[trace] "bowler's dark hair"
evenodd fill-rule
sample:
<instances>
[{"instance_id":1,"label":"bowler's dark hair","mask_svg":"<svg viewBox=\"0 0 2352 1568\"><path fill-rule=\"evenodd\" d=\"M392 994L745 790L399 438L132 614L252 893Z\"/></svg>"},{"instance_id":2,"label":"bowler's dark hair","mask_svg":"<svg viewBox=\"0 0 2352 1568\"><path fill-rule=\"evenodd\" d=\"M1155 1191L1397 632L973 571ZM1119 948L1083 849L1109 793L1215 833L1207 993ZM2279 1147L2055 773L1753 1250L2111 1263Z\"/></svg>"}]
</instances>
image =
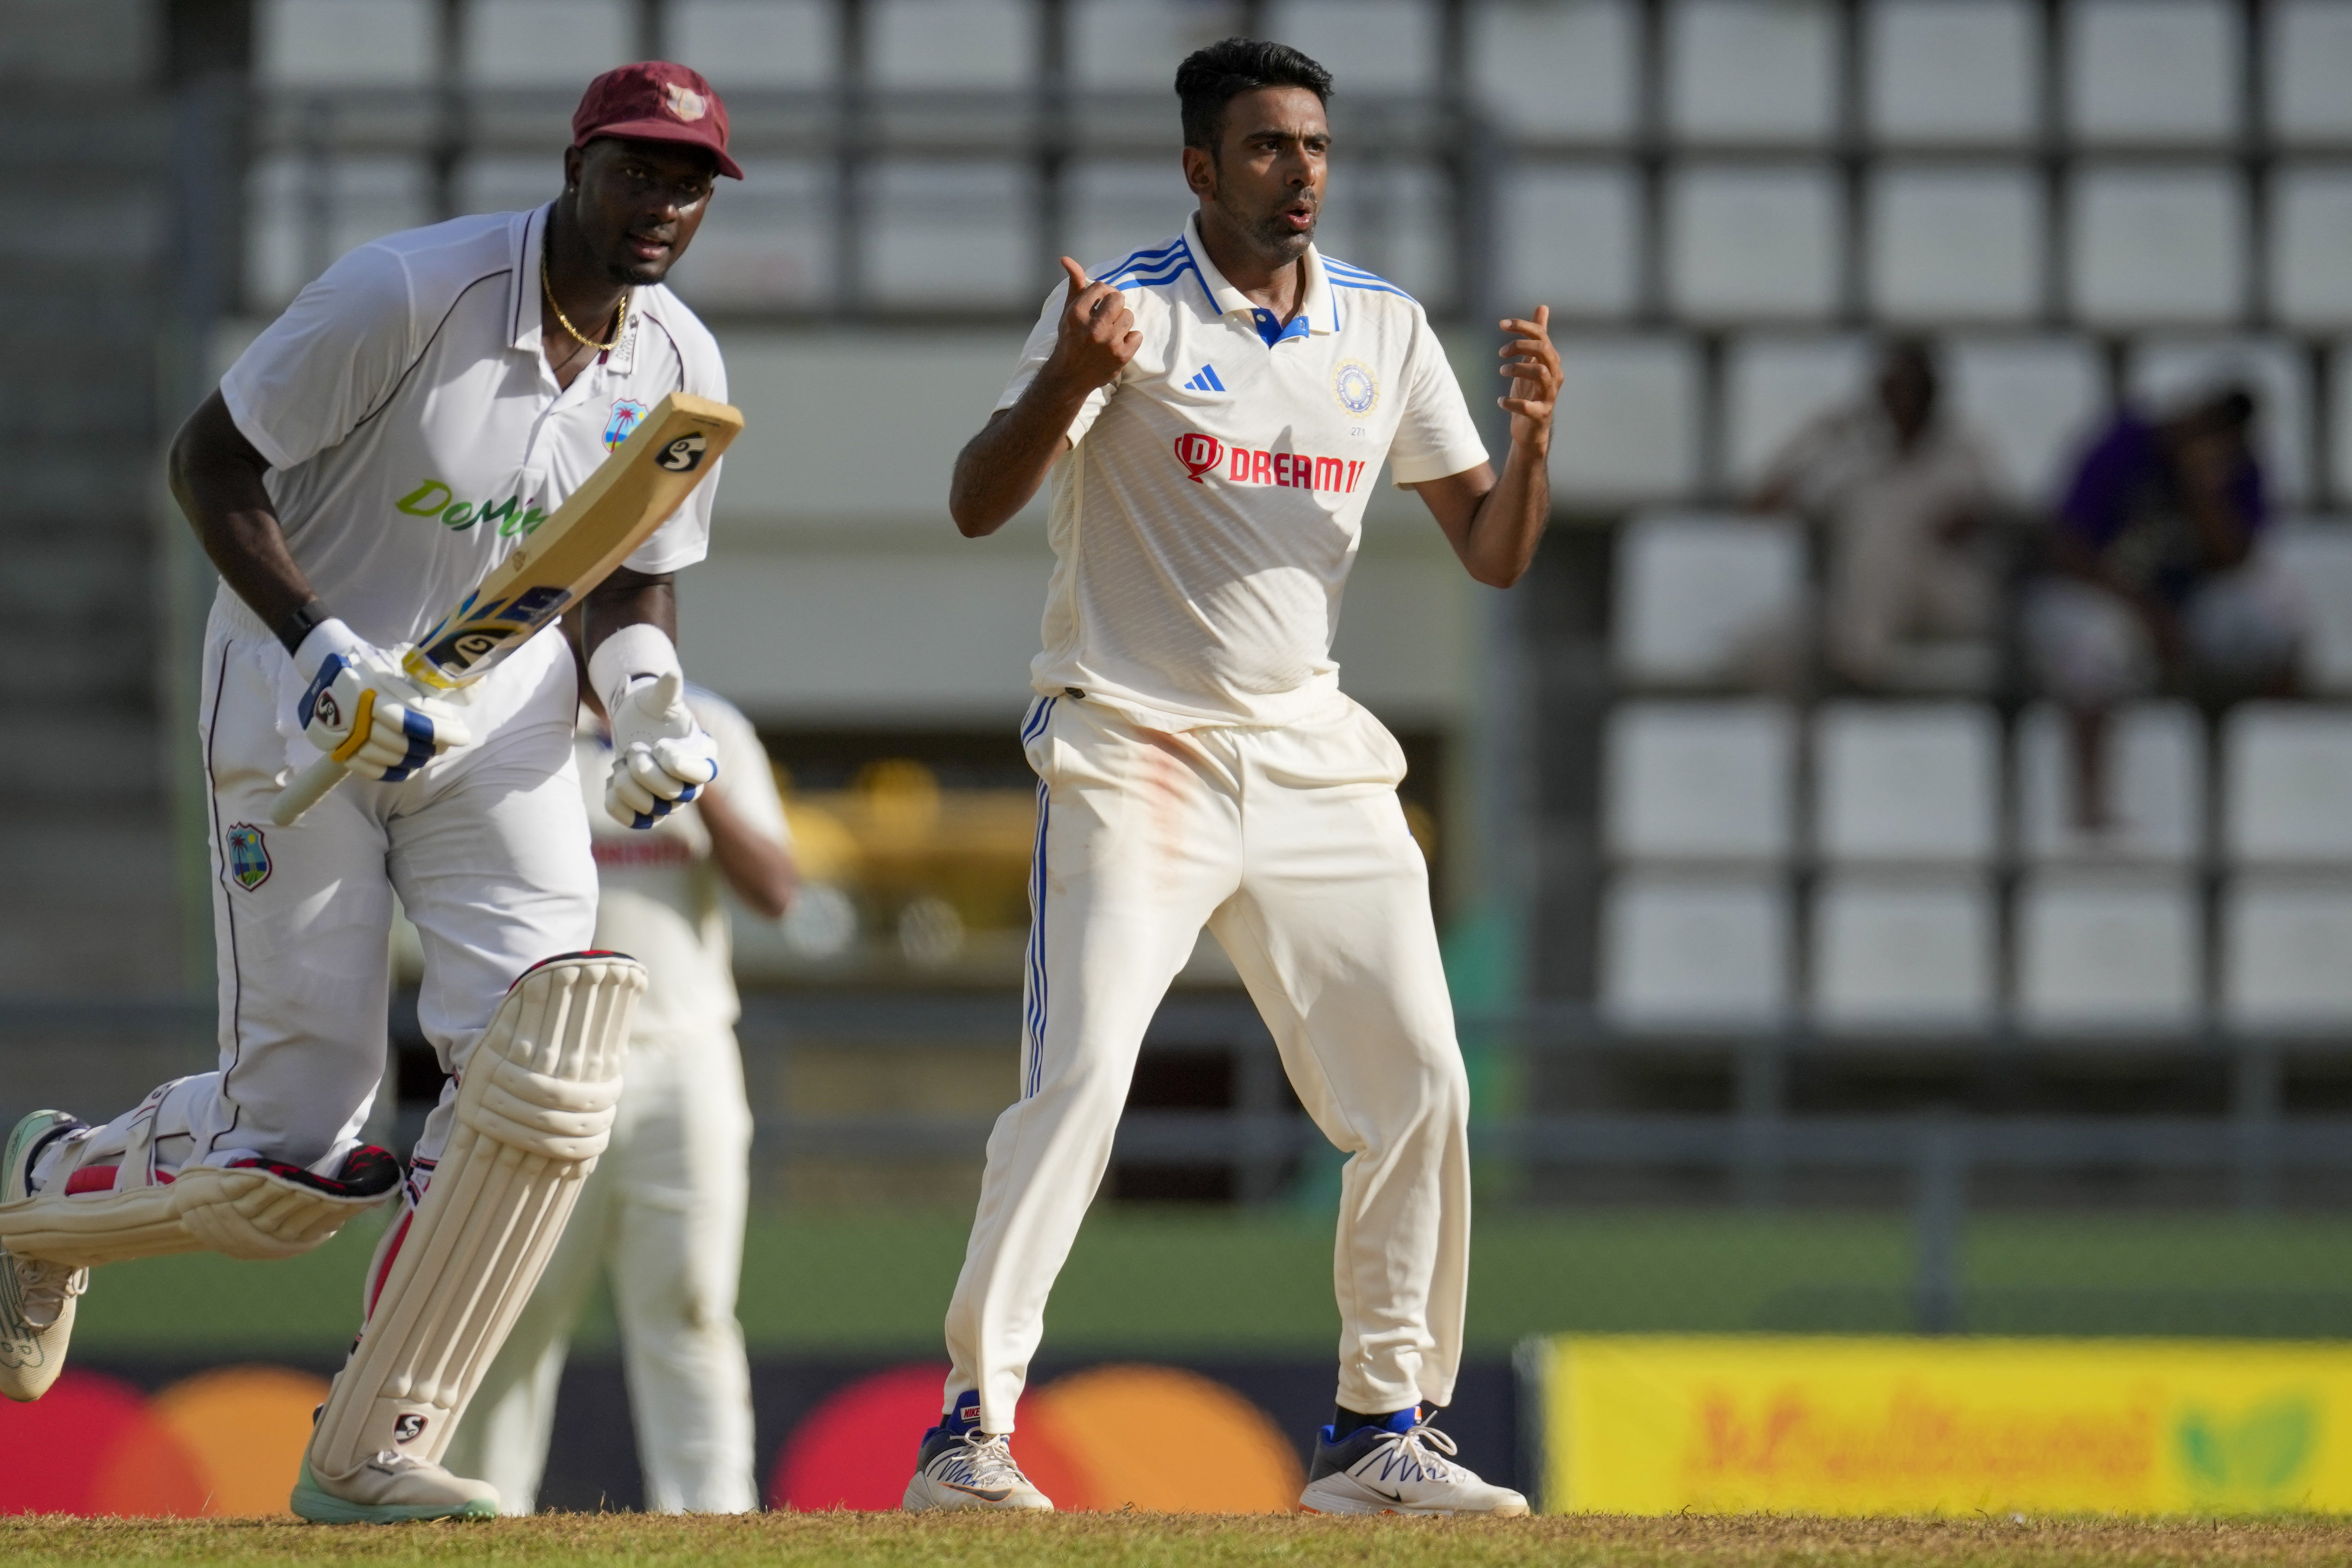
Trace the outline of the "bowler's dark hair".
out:
<instances>
[{"instance_id":1,"label":"bowler's dark hair","mask_svg":"<svg viewBox=\"0 0 2352 1568\"><path fill-rule=\"evenodd\" d=\"M1237 95L1264 88L1300 88L1313 92L1327 106L1333 88L1333 77L1324 67L1294 47L1272 41L1229 37L1193 52L1180 64L1173 85L1180 99L1184 144L1214 153L1219 145L1227 105Z\"/></svg>"}]
</instances>

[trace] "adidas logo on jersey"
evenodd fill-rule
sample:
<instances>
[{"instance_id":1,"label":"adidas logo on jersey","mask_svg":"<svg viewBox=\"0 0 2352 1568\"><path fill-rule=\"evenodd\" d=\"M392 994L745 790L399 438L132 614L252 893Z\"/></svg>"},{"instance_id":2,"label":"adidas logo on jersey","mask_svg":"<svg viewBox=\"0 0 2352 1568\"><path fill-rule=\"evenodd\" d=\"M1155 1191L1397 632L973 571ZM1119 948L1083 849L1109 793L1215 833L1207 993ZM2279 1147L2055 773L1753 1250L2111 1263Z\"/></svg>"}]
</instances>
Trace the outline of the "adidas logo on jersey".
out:
<instances>
[{"instance_id":1,"label":"adidas logo on jersey","mask_svg":"<svg viewBox=\"0 0 2352 1568\"><path fill-rule=\"evenodd\" d=\"M1369 465L1368 461L1225 446L1217 438L1200 432L1189 432L1175 440L1173 452L1193 483L1202 483L1212 474L1236 484L1351 493Z\"/></svg>"},{"instance_id":2,"label":"adidas logo on jersey","mask_svg":"<svg viewBox=\"0 0 2352 1568\"><path fill-rule=\"evenodd\" d=\"M1203 364L1193 377L1184 384L1184 389L1198 392L1223 392L1226 389L1211 364Z\"/></svg>"}]
</instances>

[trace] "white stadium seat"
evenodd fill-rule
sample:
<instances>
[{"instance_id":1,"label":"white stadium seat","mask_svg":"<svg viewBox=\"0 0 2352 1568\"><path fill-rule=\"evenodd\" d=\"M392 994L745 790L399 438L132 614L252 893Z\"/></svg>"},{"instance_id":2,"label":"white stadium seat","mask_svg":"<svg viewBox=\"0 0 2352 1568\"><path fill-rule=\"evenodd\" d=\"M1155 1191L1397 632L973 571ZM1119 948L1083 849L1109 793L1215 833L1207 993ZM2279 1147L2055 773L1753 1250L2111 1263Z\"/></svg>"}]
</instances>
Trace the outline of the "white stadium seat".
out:
<instances>
[{"instance_id":1,"label":"white stadium seat","mask_svg":"<svg viewBox=\"0 0 2352 1568\"><path fill-rule=\"evenodd\" d=\"M1280 39L1304 51L1331 70L1344 92L1433 92L1441 55L1437 8L1414 0L1274 0L1266 8L1264 37Z\"/></svg>"},{"instance_id":2,"label":"white stadium seat","mask_svg":"<svg viewBox=\"0 0 2352 1568\"><path fill-rule=\"evenodd\" d=\"M1698 487L1702 370L1696 346L1682 337L1589 336L1559 335L1563 381L1556 413L1550 467L1556 494L1574 505L1670 498L1686 494Z\"/></svg>"},{"instance_id":3,"label":"white stadium seat","mask_svg":"<svg viewBox=\"0 0 2352 1568\"><path fill-rule=\"evenodd\" d=\"M838 75L837 7L824 0L669 0L664 47L669 58L710 63L707 74L727 89L741 87L808 89L828 86Z\"/></svg>"},{"instance_id":4,"label":"white stadium seat","mask_svg":"<svg viewBox=\"0 0 2352 1568\"><path fill-rule=\"evenodd\" d=\"M2352 96L2345 88L2352 79L2352 8L2339 0L2275 0L2267 7L2266 68L2266 102L2272 132L2284 142L2337 142L2352 138Z\"/></svg>"},{"instance_id":5,"label":"white stadium seat","mask_svg":"<svg viewBox=\"0 0 2352 1568\"><path fill-rule=\"evenodd\" d=\"M1188 0L1073 0L1068 12L1070 71L1074 81L1084 90L1166 91L1182 58L1225 34L1222 16Z\"/></svg>"},{"instance_id":6,"label":"white stadium seat","mask_svg":"<svg viewBox=\"0 0 2352 1568\"><path fill-rule=\"evenodd\" d=\"M1811 164L1694 164L1676 169L1667 179L1668 295L1678 312L1696 320L1816 319L1832 314L1838 303L1841 277L1839 245L1843 202L1830 171Z\"/></svg>"},{"instance_id":7,"label":"white stadium seat","mask_svg":"<svg viewBox=\"0 0 2352 1568\"><path fill-rule=\"evenodd\" d=\"M1030 84L1035 74L1036 11L1029 0L874 0L866 8L867 69L873 83L883 88L962 90L1013 89Z\"/></svg>"},{"instance_id":8,"label":"white stadium seat","mask_svg":"<svg viewBox=\"0 0 2352 1568\"><path fill-rule=\"evenodd\" d=\"M1790 917L1789 894L1778 882L1757 879L1689 879L1637 873L1615 879L1603 899L1600 949L1601 1007L1615 1025L1639 1028L1766 1029L1784 1023L1790 1005Z\"/></svg>"},{"instance_id":9,"label":"white stadium seat","mask_svg":"<svg viewBox=\"0 0 2352 1568\"><path fill-rule=\"evenodd\" d=\"M1050 283L1039 277L1032 222L1036 205L1031 196L1031 172L1026 165L992 162L929 162L880 160L866 172L866 210L871 215L865 257L866 282L876 299L889 304L948 307L992 305L1034 310Z\"/></svg>"},{"instance_id":10,"label":"white stadium seat","mask_svg":"<svg viewBox=\"0 0 2352 1568\"><path fill-rule=\"evenodd\" d=\"M1064 186L1069 253L1089 268L1110 268L1140 248L1160 246L1180 231L1197 203L1184 184L1181 167L1169 160L1087 159L1073 162L1066 171ZM1053 285L1047 279L1035 289L1040 304Z\"/></svg>"},{"instance_id":11,"label":"white stadium seat","mask_svg":"<svg viewBox=\"0 0 2352 1568\"><path fill-rule=\"evenodd\" d=\"M1621 679L1650 685L1719 685L1738 679L1756 655L1759 643L1787 625L1801 600L1804 563L1802 541L1794 529L1776 520L1654 514L1636 518L1624 526L1618 540L1613 602L1613 660Z\"/></svg>"},{"instance_id":12,"label":"white stadium seat","mask_svg":"<svg viewBox=\"0 0 2352 1568\"><path fill-rule=\"evenodd\" d=\"M2342 520L2289 520L2274 526L2261 547L2277 571L2295 584L2306 616L2300 673L2305 692L2340 694L2352 690L2352 526Z\"/></svg>"},{"instance_id":13,"label":"white stadium seat","mask_svg":"<svg viewBox=\"0 0 2352 1568\"><path fill-rule=\"evenodd\" d=\"M2301 327L2339 327L2352 322L2352 168L2341 163L2283 165L2274 174L2272 195L2271 291L2273 306L2281 320Z\"/></svg>"},{"instance_id":14,"label":"white stadium seat","mask_svg":"<svg viewBox=\"0 0 2352 1568\"><path fill-rule=\"evenodd\" d=\"M2316 704L2251 703L2236 708L2224 722L2222 773L2224 844L2231 859L2240 865L2293 868L2319 864L2352 864L2352 708Z\"/></svg>"},{"instance_id":15,"label":"white stadium seat","mask_svg":"<svg viewBox=\"0 0 2352 1568\"><path fill-rule=\"evenodd\" d=\"M1591 163L1564 165L1523 163L1504 174L1499 205L1501 289L1510 310L1528 310L1536 300L1550 304L1556 321L1575 316L1618 317L1631 312L1638 299L1638 193L1634 173L1621 165Z\"/></svg>"},{"instance_id":16,"label":"white stadium seat","mask_svg":"<svg viewBox=\"0 0 2352 1568\"><path fill-rule=\"evenodd\" d=\"M1814 847L1824 859L1833 862L1975 863L1990 859L1998 846L2000 738L1992 710L1970 702L1876 703L1833 700L1817 709L1813 736Z\"/></svg>"},{"instance_id":17,"label":"white stadium seat","mask_svg":"<svg viewBox=\"0 0 2352 1568\"><path fill-rule=\"evenodd\" d=\"M2330 424L2327 448L2332 455L2332 493L2338 502L2352 502L2352 336L2336 339L2328 357L2331 367L2328 403Z\"/></svg>"},{"instance_id":18,"label":"white stadium seat","mask_svg":"<svg viewBox=\"0 0 2352 1568\"><path fill-rule=\"evenodd\" d=\"M2243 384L2255 393L2261 405L2254 437L2269 494L2275 500L2300 501L2310 490L2313 468L2310 443L2312 395L2307 355L2301 345L2284 339L2173 338L2142 339L2131 354L2127 384L2134 398L2158 412L2178 406L2201 393L2229 383Z\"/></svg>"},{"instance_id":19,"label":"white stadium seat","mask_svg":"<svg viewBox=\"0 0 2352 1568\"><path fill-rule=\"evenodd\" d=\"M1993 446L2007 476L2023 499L2042 503L2053 499L2069 479L2080 447L2109 409L2105 359L2095 344L2079 338L1962 337L1946 343L1944 353L1949 395L1961 416Z\"/></svg>"},{"instance_id":20,"label":"white stadium seat","mask_svg":"<svg viewBox=\"0 0 2352 1568\"><path fill-rule=\"evenodd\" d=\"M251 227L246 260L248 284L257 300L280 307L338 257L372 238L431 221L429 171L421 158L389 155L343 156L330 160L326 171L328 224L323 233L313 232L309 187L315 174L303 157L274 153L254 163L247 178Z\"/></svg>"},{"instance_id":21,"label":"white stadium seat","mask_svg":"<svg viewBox=\"0 0 2352 1568\"><path fill-rule=\"evenodd\" d=\"M462 10L460 57L467 80L487 86L538 87L576 93L587 79L605 70L637 58L635 7L625 0L474 0Z\"/></svg>"},{"instance_id":22,"label":"white stadium seat","mask_svg":"<svg viewBox=\"0 0 2352 1568\"><path fill-rule=\"evenodd\" d=\"M1612 709L1603 735L1604 847L1609 854L1622 860L1778 864L1790 858L1794 837L1795 723L1786 705L1764 701L1628 701Z\"/></svg>"},{"instance_id":23,"label":"white stadium seat","mask_svg":"<svg viewBox=\"0 0 2352 1568\"><path fill-rule=\"evenodd\" d=\"M696 306L741 310L816 308L834 298L837 165L832 160L768 157L745 163L745 179L713 204L693 246L673 274L677 286Z\"/></svg>"},{"instance_id":24,"label":"white stadium seat","mask_svg":"<svg viewBox=\"0 0 2352 1568\"><path fill-rule=\"evenodd\" d=\"M1477 0L1470 14L1469 68L1475 99L1513 132L1523 136L1614 140L1631 135L1636 112L1635 91L1640 79L1638 21L1631 0L1588 0L1570 5L1528 5L1517 0Z\"/></svg>"},{"instance_id":25,"label":"white stadium seat","mask_svg":"<svg viewBox=\"0 0 2352 1568\"><path fill-rule=\"evenodd\" d=\"M1776 334L1744 335L1726 344L1722 387L1728 484L1737 491L1753 487L1783 444L1820 416L1870 395L1871 346L1860 337Z\"/></svg>"},{"instance_id":26,"label":"white stadium seat","mask_svg":"<svg viewBox=\"0 0 2352 1568\"><path fill-rule=\"evenodd\" d=\"M2249 877L2233 879L2223 895L2221 1006L2225 1022L2233 1028L2256 1031L2341 1030L2352 1026L2352 884L2339 879Z\"/></svg>"},{"instance_id":27,"label":"white stadium seat","mask_svg":"<svg viewBox=\"0 0 2352 1568\"><path fill-rule=\"evenodd\" d=\"M562 180L560 162L543 155L476 154L462 160L454 172L455 196L460 214L481 214L523 210L542 205L557 195ZM695 250L688 253L689 262L698 251L702 241L698 235ZM703 232L707 234L712 226L707 218Z\"/></svg>"},{"instance_id":28,"label":"white stadium seat","mask_svg":"<svg viewBox=\"0 0 2352 1568\"><path fill-rule=\"evenodd\" d=\"M1994 905L1990 889L1977 878L1885 878L1841 874L1824 879L1816 891L1811 921L1810 1005L1813 1021L1823 1029L1938 1032L1979 1029L1994 1022L1997 1011Z\"/></svg>"},{"instance_id":29,"label":"white stadium seat","mask_svg":"<svg viewBox=\"0 0 2352 1568\"><path fill-rule=\"evenodd\" d=\"M2184 874L2075 870L2036 872L2018 889L2015 921L2016 1010L2021 1026L2036 1031L2187 1030L2199 1024L2203 1000L2201 979L2202 926L2194 886Z\"/></svg>"},{"instance_id":30,"label":"white stadium seat","mask_svg":"<svg viewBox=\"0 0 2352 1568\"><path fill-rule=\"evenodd\" d=\"M2021 721L2015 763L2018 823L2021 851L2033 860L2126 861L2190 864L2204 849L2206 812L2204 726L2195 709L2176 702L2146 702L2122 708L2110 717L2105 738L2108 828L2098 837L2086 837L2077 829L2075 757L2071 729L2056 707L2044 703L2029 710Z\"/></svg>"},{"instance_id":31,"label":"white stadium seat","mask_svg":"<svg viewBox=\"0 0 2352 1568\"><path fill-rule=\"evenodd\" d=\"M2234 172L2224 165L2109 166L2083 167L2072 185L2070 289L2074 308L2086 321L2127 325L2170 321L2220 324L2235 319L2243 306L2247 274L2247 223L2244 191Z\"/></svg>"},{"instance_id":32,"label":"white stadium seat","mask_svg":"<svg viewBox=\"0 0 2352 1568\"><path fill-rule=\"evenodd\" d=\"M1834 128L1836 109L1837 9L1826 0L1674 0L1667 9L1665 91L1668 125L1677 138L1700 141L1760 141L1825 140Z\"/></svg>"},{"instance_id":33,"label":"white stadium seat","mask_svg":"<svg viewBox=\"0 0 2352 1568\"><path fill-rule=\"evenodd\" d=\"M2220 141L2235 135L2242 120L2241 49L2236 7L2219 0L2072 0L2066 10L2067 106L2070 127L2076 135L2093 142L2179 142L2197 140Z\"/></svg>"},{"instance_id":34,"label":"white stadium seat","mask_svg":"<svg viewBox=\"0 0 2352 1568\"><path fill-rule=\"evenodd\" d=\"M2022 165L1937 165L1883 167L1873 178L1869 212L1868 284L1872 303L1879 314L1894 321L1944 321L2028 319L2038 313L2043 295L2043 253L2046 241L2042 195L2036 176Z\"/></svg>"},{"instance_id":35,"label":"white stadium seat","mask_svg":"<svg viewBox=\"0 0 2352 1568\"><path fill-rule=\"evenodd\" d=\"M261 0L253 14L256 72L266 83L287 87L418 86L430 82L434 77L438 5L432 0Z\"/></svg>"},{"instance_id":36,"label":"white stadium seat","mask_svg":"<svg viewBox=\"0 0 2352 1568\"><path fill-rule=\"evenodd\" d=\"M2040 121L2039 79L2042 50L2039 20L2027 0L1880 0L1861 9L1866 37L1866 121L1874 136L1893 144L1939 143L2021 144L2032 138Z\"/></svg>"},{"instance_id":37,"label":"white stadium seat","mask_svg":"<svg viewBox=\"0 0 2352 1568\"><path fill-rule=\"evenodd\" d=\"M1449 188L1436 169L1424 162L1400 160L1358 160L1333 184L1322 210L1316 243L1324 254L1373 272L1411 294L1433 310L1443 310L1451 290L1454 259L1454 237L1456 227Z\"/></svg>"}]
</instances>

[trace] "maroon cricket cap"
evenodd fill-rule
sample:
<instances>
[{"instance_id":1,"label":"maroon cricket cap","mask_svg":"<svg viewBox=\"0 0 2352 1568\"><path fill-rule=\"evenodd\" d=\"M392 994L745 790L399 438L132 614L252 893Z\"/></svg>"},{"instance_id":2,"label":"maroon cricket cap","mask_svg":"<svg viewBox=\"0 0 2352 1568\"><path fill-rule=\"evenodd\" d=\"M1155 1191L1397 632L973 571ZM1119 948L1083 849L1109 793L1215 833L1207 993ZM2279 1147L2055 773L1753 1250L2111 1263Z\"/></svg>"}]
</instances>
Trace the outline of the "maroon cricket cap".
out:
<instances>
[{"instance_id":1,"label":"maroon cricket cap","mask_svg":"<svg viewBox=\"0 0 2352 1568\"><path fill-rule=\"evenodd\" d=\"M674 142L707 147L716 155L719 173L740 180L743 172L727 153L728 115L719 97L705 78L690 68L667 61L646 61L624 66L604 73L589 84L572 119L573 146L582 147L598 137Z\"/></svg>"}]
</instances>

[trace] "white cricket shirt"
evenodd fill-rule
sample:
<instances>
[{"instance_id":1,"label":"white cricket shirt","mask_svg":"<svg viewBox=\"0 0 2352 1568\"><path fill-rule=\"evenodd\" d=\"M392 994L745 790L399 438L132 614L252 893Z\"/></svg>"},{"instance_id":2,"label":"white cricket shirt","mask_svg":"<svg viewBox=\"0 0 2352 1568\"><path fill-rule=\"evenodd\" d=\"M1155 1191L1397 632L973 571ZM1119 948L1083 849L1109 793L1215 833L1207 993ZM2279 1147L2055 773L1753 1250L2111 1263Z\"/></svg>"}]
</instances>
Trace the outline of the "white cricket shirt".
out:
<instances>
[{"instance_id":1,"label":"white cricket shirt","mask_svg":"<svg viewBox=\"0 0 2352 1568\"><path fill-rule=\"evenodd\" d=\"M330 610L378 647L415 640L551 513L660 398L674 390L725 400L726 374L715 341L696 317L663 286L637 289L624 339L561 389L541 352L540 256L548 207L530 212L470 216L383 237L347 253L307 289L242 354L220 384L236 425L271 466L266 480L293 558ZM719 477L716 470L625 563L646 574L676 571L704 557ZM564 652L552 626L484 680L484 687L540 678ZM584 328L602 337L610 320Z\"/></svg>"},{"instance_id":2,"label":"white cricket shirt","mask_svg":"<svg viewBox=\"0 0 2352 1568\"><path fill-rule=\"evenodd\" d=\"M636 1011L632 1037L644 1043L676 1038L731 1027L740 1010L731 971L731 942L719 873L698 807L689 805L643 830L623 827L603 807L614 756L604 722L583 709L574 748L601 887L594 943L599 947L630 953L646 965L650 982ZM721 698L688 684L688 704L716 744L720 770L717 785L751 827L789 848L790 834L767 754L749 720Z\"/></svg>"},{"instance_id":3,"label":"white cricket shirt","mask_svg":"<svg viewBox=\"0 0 2352 1568\"><path fill-rule=\"evenodd\" d=\"M1178 237L1094 272L1122 290L1143 343L1117 379L1089 397L1069 431L1073 446L1054 468L1049 527L1055 559L1032 686L1043 694L1076 689L1150 728L1283 724L1309 712L1338 690L1338 667L1328 654L1370 489L1385 458L1399 485L1426 481L1471 469L1487 458L1447 360L1421 305L1385 280L1309 249L1301 310L1285 328L1222 278L1201 242L1196 216ZM1067 284L1048 300L998 408L1016 403L1052 353Z\"/></svg>"}]
</instances>

